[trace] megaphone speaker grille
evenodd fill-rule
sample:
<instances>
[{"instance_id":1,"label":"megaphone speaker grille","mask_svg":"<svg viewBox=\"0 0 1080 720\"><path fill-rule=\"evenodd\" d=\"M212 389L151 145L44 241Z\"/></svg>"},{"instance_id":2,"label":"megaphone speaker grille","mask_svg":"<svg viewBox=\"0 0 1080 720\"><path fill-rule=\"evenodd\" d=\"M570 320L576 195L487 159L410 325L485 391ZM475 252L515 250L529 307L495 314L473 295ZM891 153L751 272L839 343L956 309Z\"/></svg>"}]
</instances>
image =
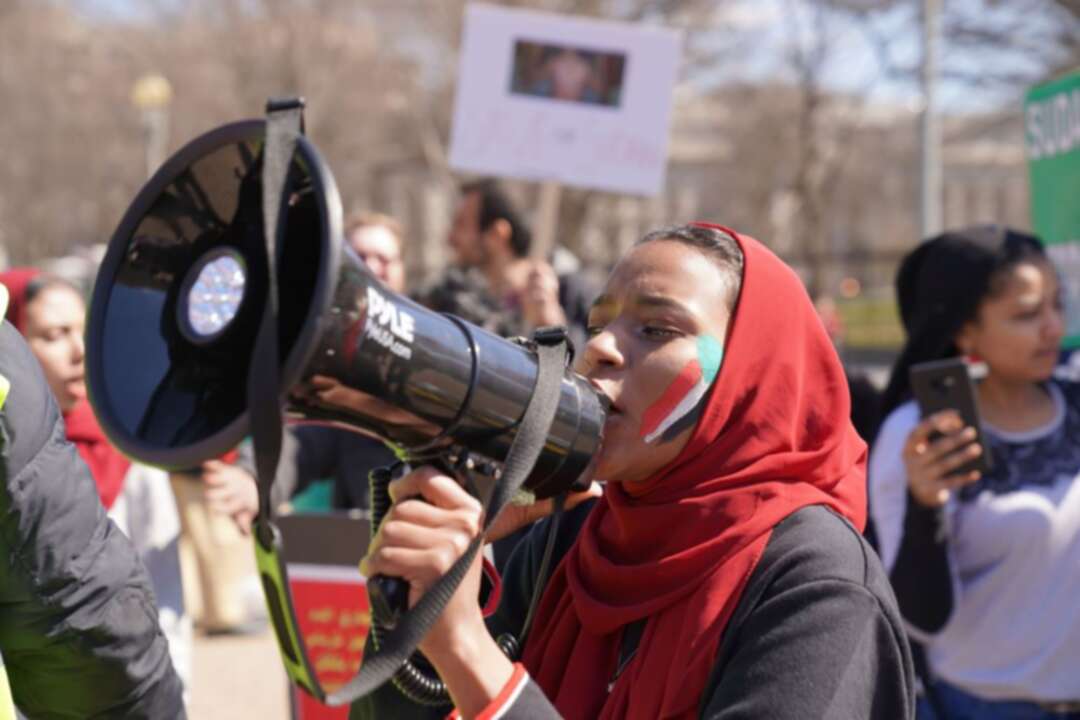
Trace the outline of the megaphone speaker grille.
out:
<instances>
[{"instance_id":1,"label":"megaphone speaker grille","mask_svg":"<svg viewBox=\"0 0 1080 720\"><path fill-rule=\"evenodd\" d=\"M211 342L221 336L235 317L243 301L247 275L242 255L230 248L219 248L208 252L190 269L182 287L177 306L179 328L186 338L195 343Z\"/></svg>"}]
</instances>

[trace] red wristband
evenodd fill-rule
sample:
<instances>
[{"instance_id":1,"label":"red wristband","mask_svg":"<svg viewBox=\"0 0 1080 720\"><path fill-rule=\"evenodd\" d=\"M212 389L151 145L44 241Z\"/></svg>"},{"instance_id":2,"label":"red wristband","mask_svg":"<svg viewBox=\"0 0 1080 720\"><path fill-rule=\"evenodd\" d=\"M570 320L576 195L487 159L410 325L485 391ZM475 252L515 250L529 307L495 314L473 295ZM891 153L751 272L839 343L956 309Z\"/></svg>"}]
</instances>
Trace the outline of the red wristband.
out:
<instances>
[{"instance_id":1,"label":"red wristband","mask_svg":"<svg viewBox=\"0 0 1080 720\"><path fill-rule=\"evenodd\" d=\"M502 586L501 578L495 566L484 556L482 563L483 572L491 584L491 589L489 593L485 604L482 609L483 616L486 618L493 614L497 608L501 598Z\"/></svg>"},{"instance_id":2,"label":"red wristband","mask_svg":"<svg viewBox=\"0 0 1080 720\"><path fill-rule=\"evenodd\" d=\"M529 677L522 663L515 663L513 672L510 678L500 691L498 695L476 716L475 720L498 720L504 716L505 711L510 708L528 683ZM446 720L462 720L460 713L456 708L447 716Z\"/></svg>"}]
</instances>

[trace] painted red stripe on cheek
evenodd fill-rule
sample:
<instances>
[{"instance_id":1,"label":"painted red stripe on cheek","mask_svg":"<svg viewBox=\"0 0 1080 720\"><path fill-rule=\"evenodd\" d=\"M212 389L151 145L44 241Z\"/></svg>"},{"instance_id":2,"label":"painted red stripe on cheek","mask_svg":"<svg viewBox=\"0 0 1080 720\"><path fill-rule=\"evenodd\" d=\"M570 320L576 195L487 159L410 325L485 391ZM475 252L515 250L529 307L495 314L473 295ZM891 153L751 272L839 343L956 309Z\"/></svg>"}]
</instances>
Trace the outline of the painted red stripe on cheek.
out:
<instances>
[{"instance_id":1,"label":"painted red stripe on cheek","mask_svg":"<svg viewBox=\"0 0 1080 720\"><path fill-rule=\"evenodd\" d=\"M686 395L695 387L702 377L702 371L699 360L695 359L688 362L680 372L673 380L658 400L646 410L642 417L641 437L646 437L658 427L679 404Z\"/></svg>"}]
</instances>

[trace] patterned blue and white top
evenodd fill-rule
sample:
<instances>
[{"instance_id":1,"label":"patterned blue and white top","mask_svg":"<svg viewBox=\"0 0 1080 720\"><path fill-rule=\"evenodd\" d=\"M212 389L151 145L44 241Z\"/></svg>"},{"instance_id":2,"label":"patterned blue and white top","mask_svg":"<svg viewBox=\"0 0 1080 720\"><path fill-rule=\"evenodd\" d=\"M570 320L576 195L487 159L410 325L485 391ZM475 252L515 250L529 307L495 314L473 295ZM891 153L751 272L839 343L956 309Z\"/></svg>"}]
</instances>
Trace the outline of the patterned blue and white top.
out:
<instances>
[{"instance_id":1,"label":"patterned blue and white top","mask_svg":"<svg viewBox=\"0 0 1080 720\"><path fill-rule=\"evenodd\" d=\"M908 623L912 636L925 643L930 669L937 677L985 699L1080 700L1080 383L1054 379L1046 385L1057 409L1052 420L1040 428L1018 434L984 425L995 463L989 474L951 497L939 519L943 537L935 545L918 544L927 567L933 566L933 551L946 553L952 587L936 593L931 572L920 582L893 582L903 611L906 593L922 593L951 603L944 626L928 633ZM911 430L919 421L918 407L911 401L895 409L885 421L872 450L869 471L871 517L877 529L882 560L891 573L902 546L907 553L915 543L905 541L905 515L909 513L906 475L901 452Z\"/></svg>"}]
</instances>

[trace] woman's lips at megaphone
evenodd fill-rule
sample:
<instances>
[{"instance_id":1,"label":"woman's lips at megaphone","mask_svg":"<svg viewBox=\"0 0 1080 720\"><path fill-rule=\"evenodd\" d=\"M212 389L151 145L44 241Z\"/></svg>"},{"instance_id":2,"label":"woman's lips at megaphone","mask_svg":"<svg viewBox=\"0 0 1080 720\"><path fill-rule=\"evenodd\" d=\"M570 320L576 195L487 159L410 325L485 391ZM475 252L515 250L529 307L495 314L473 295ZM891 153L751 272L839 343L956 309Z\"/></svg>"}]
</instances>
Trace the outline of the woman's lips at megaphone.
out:
<instances>
[{"instance_id":1,"label":"woman's lips at megaphone","mask_svg":"<svg viewBox=\"0 0 1080 720\"><path fill-rule=\"evenodd\" d=\"M608 416L622 412L622 410L612 396L596 381L590 380L590 384L597 392L601 400L605 407L605 411Z\"/></svg>"},{"instance_id":2,"label":"woman's lips at megaphone","mask_svg":"<svg viewBox=\"0 0 1080 720\"><path fill-rule=\"evenodd\" d=\"M605 419L600 440L585 476L600 483L606 482L609 478L605 477L604 468L609 461L609 455L621 445L620 439L626 434L619 430L625 419L624 410L615 397L613 392L609 392L600 382L590 379L590 384L597 393L599 399L605 410Z\"/></svg>"},{"instance_id":3,"label":"woman's lips at megaphone","mask_svg":"<svg viewBox=\"0 0 1080 720\"><path fill-rule=\"evenodd\" d=\"M590 379L590 383L597 392L601 402L605 407L605 419L603 429L603 435L605 439L610 439L615 429L624 422L624 410L615 397L598 382ZM599 455L610 444L610 440L597 449Z\"/></svg>"}]
</instances>

